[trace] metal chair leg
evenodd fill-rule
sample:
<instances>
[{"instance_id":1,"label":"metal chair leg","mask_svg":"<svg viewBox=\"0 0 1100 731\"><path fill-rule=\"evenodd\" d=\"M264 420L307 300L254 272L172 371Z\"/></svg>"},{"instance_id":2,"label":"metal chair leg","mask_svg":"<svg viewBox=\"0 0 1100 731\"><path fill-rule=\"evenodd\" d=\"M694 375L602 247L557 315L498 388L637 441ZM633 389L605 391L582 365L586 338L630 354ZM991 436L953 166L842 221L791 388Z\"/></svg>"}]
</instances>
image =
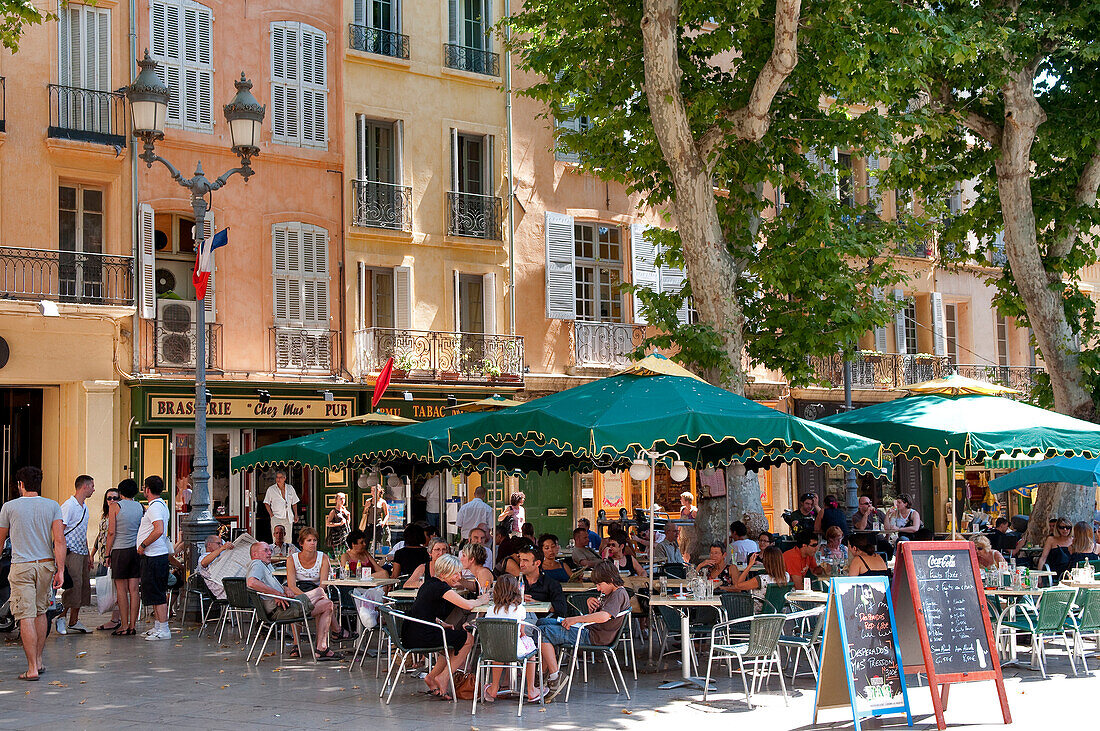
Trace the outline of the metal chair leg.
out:
<instances>
[{"instance_id":1,"label":"metal chair leg","mask_svg":"<svg viewBox=\"0 0 1100 731\"><path fill-rule=\"evenodd\" d=\"M623 691L630 701L630 694L626 682L625 677L619 664L616 656L612 652L611 657L615 665L615 668L618 672L620 681L622 682Z\"/></svg>"}]
</instances>

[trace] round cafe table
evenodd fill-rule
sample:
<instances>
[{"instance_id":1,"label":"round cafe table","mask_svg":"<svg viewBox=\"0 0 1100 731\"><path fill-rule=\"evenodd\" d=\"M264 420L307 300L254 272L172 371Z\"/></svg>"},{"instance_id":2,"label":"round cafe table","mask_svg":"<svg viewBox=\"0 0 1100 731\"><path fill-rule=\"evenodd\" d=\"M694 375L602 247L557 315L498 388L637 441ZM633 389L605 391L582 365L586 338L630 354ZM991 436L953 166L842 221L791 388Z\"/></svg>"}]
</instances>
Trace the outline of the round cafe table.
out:
<instances>
[{"instance_id":1,"label":"round cafe table","mask_svg":"<svg viewBox=\"0 0 1100 731\"><path fill-rule=\"evenodd\" d=\"M1006 615L1010 620L1015 619L1017 606L1020 601L1030 602L1033 597L1041 596L1043 589L1035 588L986 587L984 591L985 595L1004 599L1006 604L997 615L996 624L998 626ZM1016 642L1016 632L1013 628L1009 642L1009 658L1001 663L1002 668L1011 666L1016 667L1027 667L1034 670L1038 670L1038 659L1034 652L1029 665L1024 665L1018 658ZM996 625L993 629L996 633Z\"/></svg>"},{"instance_id":2,"label":"round cafe table","mask_svg":"<svg viewBox=\"0 0 1100 731\"><path fill-rule=\"evenodd\" d=\"M700 677L691 676L691 653L693 649L690 636L689 610L693 607L716 607L720 609L722 605L720 599L716 598L704 599L696 599L689 595L652 596L649 603L654 606L671 606L680 614L681 622L681 650L682 676L680 680L666 682L659 685L659 689L672 689L684 687L706 688L705 679Z\"/></svg>"}]
</instances>

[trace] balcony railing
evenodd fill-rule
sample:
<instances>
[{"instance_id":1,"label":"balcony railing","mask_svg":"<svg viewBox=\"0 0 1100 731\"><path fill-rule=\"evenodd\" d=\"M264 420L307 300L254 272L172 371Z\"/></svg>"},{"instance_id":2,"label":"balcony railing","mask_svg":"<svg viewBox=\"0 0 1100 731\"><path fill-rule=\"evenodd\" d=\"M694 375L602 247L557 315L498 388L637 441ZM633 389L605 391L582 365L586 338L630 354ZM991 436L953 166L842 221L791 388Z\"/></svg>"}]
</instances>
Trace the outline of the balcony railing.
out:
<instances>
[{"instance_id":1,"label":"balcony railing","mask_svg":"<svg viewBox=\"0 0 1100 731\"><path fill-rule=\"evenodd\" d=\"M645 325L604 322L591 322L578 320L574 322L575 342L575 362L578 367L609 368L623 368L630 364L629 354L645 339Z\"/></svg>"},{"instance_id":2,"label":"balcony railing","mask_svg":"<svg viewBox=\"0 0 1100 731\"><path fill-rule=\"evenodd\" d=\"M360 180L353 180L352 184L354 197L353 225L358 226L411 231L411 188L388 183Z\"/></svg>"},{"instance_id":3,"label":"balcony railing","mask_svg":"<svg viewBox=\"0 0 1100 731\"><path fill-rule=\"evenodd\" d=\"M949 357L926 354L905 354L862 352L854 355L852 365L852 384L854 388L888 390L947 376L954 372ZM832 388L843 388L843 357L840 353L826 357L810 357L809 361L814 371L814 380L817 384Z\"/></svg>"},{"instance_id":4,"label":"balcony railing","mask_svg":"<svg viewBox=\"0 0 1100 731\"><path fill-rule=\"evenodd\" d=\"M334 355L338 349L338 333L323 329L313 329L276 326L271 328L276 371L286 371L329 374L333 372Z\"/></svg>"},{"instance_id":5,"label":"balcony railing","mask_svg":"<svg viewBox=\"0 0 1100 731\"><path fill-rule=\"evenodd\" d=\"M125 147L126 139L125 99L122 93L87 89L49 84L50 108L49 137Z\"/></svg>"},{"instance_id":6,"label":"balcony railing","mask_svg":"<svg viewBox=\"0 0 1100 731\"><path fill-rule=\"evenodd\" d=\"M454 235L496 240L502 240L502 201L498 197L457 192L448 192L448 235Z\"/></svg>"},{"instance_id":7,"label":"balcony railing","mask_svg":"<svg viewBox=\"0 0 1100 731\"><path fill-rule=\"evenodd\" d=\"M448 68L493 76L500 76L500 59L499 54L490 51L452 44L444 44L445 64Z\"/></svg>"},{"instance_id":8,"label":"balcony railing","mask_svg":"<svg viewBox=\"0 0 1100 731\"><path fill-rule=\"evenodd\" d=\"M1037 384L1036 376L1044 371L1043 367L1021 366L998 366L979 364L958 364L953 367L956 374L970 378L1002 385L1019 391L1020 395L1012 398L1028 399Z\"/></svg>"},{"instance_id":9,"label":"balcony railing","mask_svg":"<svg viewBox=\"0 0 1100 731\"><path fill-rule=\"evenodd\" d=\"M93 253L0 247L0 297L32 301L47 300L88 304L130 306L134 304L133 257Z\"/></svg>"},{"instance_id":10,"label":"balcony railing","mask_svg":"<svg viewBox=\"0 0 1100 731\"><path fill-rule=\"evenodd\" d=\"M193 372L196 366L197 340L195 326L189 317L184 321L174 321L170 318L160 317L155 320L143 320L141 369L146 372L154 368L160 372ZM220 373L223 369L223 336L221 323L206 323L206 370Z\"/></svg>"},{"instance_id":11,"label":"balcony railing","mask_svg":"<svg viewBox=\"0 0 1100 731\"><path fill-rule=\"evenodd\" d=\"M355 349L358 375L362 376L379 371L391 356L395 359L395 379L418 381L464 381L521 382L523 378L524 357L523 338L518 336L470 333L402 330L386 328L370 328L355 331Z\"/></svg>"},{"instance_id":12,"label":"balcony railing","mask_svg":"<svg viewBox=\"0 0 1100 731\"><path fill-rule=\"evenodd\" d=\"M392 31L384 30L356 24L349 24L349 45L351 49L402 59L409 59L409 37Z\"/></svg>"}]
</instances>

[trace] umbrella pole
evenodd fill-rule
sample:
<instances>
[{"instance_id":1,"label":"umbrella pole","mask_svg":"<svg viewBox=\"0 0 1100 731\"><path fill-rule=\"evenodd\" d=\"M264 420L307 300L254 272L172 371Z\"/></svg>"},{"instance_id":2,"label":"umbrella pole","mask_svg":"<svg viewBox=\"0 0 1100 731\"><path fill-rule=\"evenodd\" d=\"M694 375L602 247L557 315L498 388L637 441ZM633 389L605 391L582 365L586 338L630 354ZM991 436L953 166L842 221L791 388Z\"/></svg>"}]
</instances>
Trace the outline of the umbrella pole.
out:
<instances>
[{"instance_id":1,"label":"umbrella pole","mask_svg":"<svg viewBox=\"0 0 1100 731\"><path fill-rule=\"evenodd\" d=\"M655 596L654 585L655 531L655 457L651 457L651 469L648 488L649 508L648 578L651 597ZM648 602L648 653L650 662L653 663L654 610L651 602ZM681 641L688 641L686 637Z\"/></svg>"},{"instance_id":2,"label":"umbrella pole","mask_svg":"<svg viewBox=\"0 0 1100 731\"><path fill-rule=\"evenodd\" d=\"M951 468L949 476L950 502L950 516L952 540L957 539L957 525L955 499L956 487L955 481L956 463L956 455L952 451Z\"/></svg>"}]
</instances>

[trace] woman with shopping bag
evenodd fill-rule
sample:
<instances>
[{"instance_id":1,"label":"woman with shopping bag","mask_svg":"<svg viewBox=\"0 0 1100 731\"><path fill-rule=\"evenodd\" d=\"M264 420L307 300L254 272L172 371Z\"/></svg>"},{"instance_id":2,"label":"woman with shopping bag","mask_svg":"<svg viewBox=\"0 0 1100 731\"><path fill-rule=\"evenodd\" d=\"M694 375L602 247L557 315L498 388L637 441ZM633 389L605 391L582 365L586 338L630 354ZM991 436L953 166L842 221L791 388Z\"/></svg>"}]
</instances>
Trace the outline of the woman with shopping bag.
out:
<instances>
[{"instance_id":1,"label":"woman with shopping bag","mask_svg":"<svg viewBox=\"0 0 1100 731\"><path fill-rule=\"evenodd\" d=\"M112 612L110 621L98 626L96 630L107 631L113 631L121 628L121 621L118 609L115 591L111 576L111 571L106 565L107 546L106 542L108 531L110 504L120 501L120 493L117 487L108 489L104 495L99 530L95 542L92 554L96 563L96 600L100 613Z\"/></svg>"}]
</instances>

